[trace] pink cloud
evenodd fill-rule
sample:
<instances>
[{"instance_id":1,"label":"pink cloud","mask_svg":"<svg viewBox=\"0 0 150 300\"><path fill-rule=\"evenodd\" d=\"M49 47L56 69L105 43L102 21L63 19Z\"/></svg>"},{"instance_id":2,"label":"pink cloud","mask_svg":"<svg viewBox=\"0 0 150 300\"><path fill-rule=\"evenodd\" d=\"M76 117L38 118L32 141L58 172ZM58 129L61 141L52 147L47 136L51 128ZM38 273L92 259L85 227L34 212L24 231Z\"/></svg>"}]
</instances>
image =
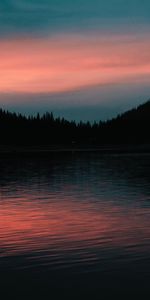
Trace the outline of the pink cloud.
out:
<instances>
[{"instance_id":1,"label":"pink cloud","mask_svg":"<svg viewBox=\"0 0 150 300\"><path fill-rule=\"evenodd\" d=\"M102 34L87 37L77 36L71 36L67 35L63 37L32 39L0 40L0 55L1 59L0 64L0 92L3 93L56 93L75 90L85 87L89 87L95 85L106 85L112 83L133 82L138 78L144 78L149 79L150 73L150 44L148 36L137 36L127 35L121 36L117 35L111 36L102 36Z\"/></svg>"}]
</instances>

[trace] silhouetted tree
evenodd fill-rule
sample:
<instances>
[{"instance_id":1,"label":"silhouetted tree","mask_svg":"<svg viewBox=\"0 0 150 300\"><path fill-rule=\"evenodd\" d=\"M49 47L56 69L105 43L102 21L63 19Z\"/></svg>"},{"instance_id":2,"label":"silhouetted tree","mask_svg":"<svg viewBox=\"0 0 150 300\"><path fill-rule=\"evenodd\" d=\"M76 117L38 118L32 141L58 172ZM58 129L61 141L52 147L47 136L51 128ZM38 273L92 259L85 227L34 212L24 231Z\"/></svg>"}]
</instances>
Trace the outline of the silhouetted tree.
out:
<instances>
[{"instance_id":1,"label":"silhouetted tree","mask_svg":"<svg viewBox=\"0 0 150 300\"><path fill-rule=\"evenodd\" d=\"M26 116L19 114L13 113L0 109L0 145L51 145L55 144L74 145L90 145L95 146L107 144L150 143L149 127L150 125L150 100L144 104L136 108L117 116L117 117L105 122L95 122L92 124L89 122L81 122L77 123L74 121L69 121L59 117L55 118L52 112L47 112L41 116L39 113L35 116Z\"/></svg>"}]
</instances>

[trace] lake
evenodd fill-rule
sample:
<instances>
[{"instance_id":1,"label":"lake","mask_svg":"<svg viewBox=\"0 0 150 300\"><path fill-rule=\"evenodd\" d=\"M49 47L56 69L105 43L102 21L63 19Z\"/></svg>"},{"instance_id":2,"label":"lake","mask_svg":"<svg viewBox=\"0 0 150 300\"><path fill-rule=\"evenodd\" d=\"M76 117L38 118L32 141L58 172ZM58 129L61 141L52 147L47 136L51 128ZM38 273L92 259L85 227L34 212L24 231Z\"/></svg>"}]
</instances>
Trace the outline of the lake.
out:
<instances>
[{"instance_id":1,"label":"lake","mask_svg":"<svg viewBox=\"0 0 150 300\"><path fill-rule=\"evenodd\" d=\"M42 299L46 299L46 295L61 293L61 295L78 293L88 295L93 292L97 296L117 294L129 294L133 300L133 295L150 295L150 289L149 285L150 279L150 154L102 154L90 153L50 154L50 157L25 157L20 158L6 157L0 160L0 274L1 290L12 295L23 294L32 296L32 300L37 293L43 295Z\"/></svg>"}]
</instances>

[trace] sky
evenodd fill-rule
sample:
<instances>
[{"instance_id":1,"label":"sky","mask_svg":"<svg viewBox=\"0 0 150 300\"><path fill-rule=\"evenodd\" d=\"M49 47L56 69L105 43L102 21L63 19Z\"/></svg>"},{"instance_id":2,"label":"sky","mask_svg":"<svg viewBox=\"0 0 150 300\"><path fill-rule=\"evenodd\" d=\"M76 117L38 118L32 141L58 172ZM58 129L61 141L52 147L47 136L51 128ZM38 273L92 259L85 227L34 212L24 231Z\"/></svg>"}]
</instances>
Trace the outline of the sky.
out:
<instances>
[{"instance_id":1,"label":"sky","mask_svg":"<svg viewBox=\"0 0 150 300\"><path fill-rule=\"evenodd\" d=\"M55 115L63 116L68 119L97 121L110 118L145 101L150 99L150 0L78 0L74 1L68 0L0 0L0 107L26 114L49 111L53 111Z\"/></svg>"}]
</instances>

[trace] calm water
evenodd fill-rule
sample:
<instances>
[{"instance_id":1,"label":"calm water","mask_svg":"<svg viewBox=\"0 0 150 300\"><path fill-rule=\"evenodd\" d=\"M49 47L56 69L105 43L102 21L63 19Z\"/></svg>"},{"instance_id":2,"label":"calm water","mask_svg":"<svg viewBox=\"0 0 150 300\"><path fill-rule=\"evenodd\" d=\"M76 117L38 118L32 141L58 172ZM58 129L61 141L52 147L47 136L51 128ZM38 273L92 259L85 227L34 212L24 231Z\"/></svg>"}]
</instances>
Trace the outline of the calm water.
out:
<instances>
[{"instance_id":1,"label":"calm water","mask_svg":"<svg viewBox=\"0 0 150 300\"><path fill-rule=\"evenodd\" d=\"M54 155L50 158L38 158L6 159L0 160L0 279L1 285L16 288L25 286L33 291L38 287L39 291L48 293L53 289L62 289L94 291L98 294L104 292L109 289L122 291L123 293L127 291L149 293L150 271L150 155L104 155L92 154Z\"/></svg>"}]
</instances>

